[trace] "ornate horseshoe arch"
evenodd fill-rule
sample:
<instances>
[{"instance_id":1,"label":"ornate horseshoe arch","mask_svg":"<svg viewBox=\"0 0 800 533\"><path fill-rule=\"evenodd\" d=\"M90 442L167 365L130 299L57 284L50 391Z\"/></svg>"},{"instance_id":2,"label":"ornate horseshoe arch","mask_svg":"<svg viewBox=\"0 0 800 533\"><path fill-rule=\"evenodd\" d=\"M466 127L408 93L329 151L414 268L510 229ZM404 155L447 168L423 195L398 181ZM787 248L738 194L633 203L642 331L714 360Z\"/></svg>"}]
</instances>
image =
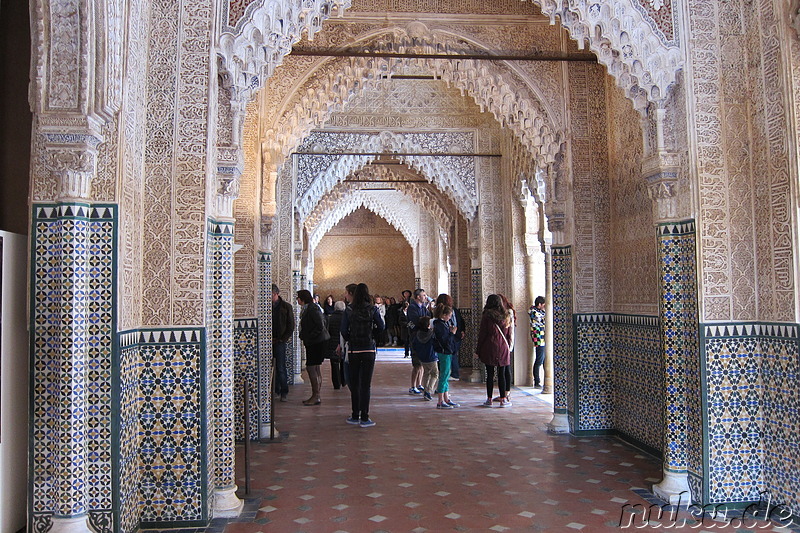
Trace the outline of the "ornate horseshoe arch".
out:
<instances>
[{"instance_id":1,"label":"ornate horseshoe arch","mask_svg":"<svg viewBox=\"0 0 800 533\"><path fill-rule=\"evenodd\" d=\"M370 197L376 200L387 200L392 196L396 202L398 196L407 199L408 203L418 206L428 212L433 219L445 232L451 227L456 216L453 212L456 208L440 195L436 194L428 188L412 183L399 183L395 184L396 192L375 191L365 183L339 183L323 197L303 222L309 233L311 249L315 248L323 236L347 214L351 213L354 208L338 218L329 216L342 204L352 204L354 198ZM401 226L409 229L407 239L413 247L419 239L415 222L402 217L396 205L382 203L385 210L380 212L373 210L378 215L386 219L402 232ZM446 232L443 240L448 241ZM395 218L397 223L392 222Z\"/></svg>"},{"instance_id":2,"label":"ornate horseshoe arch","mask_svg":"<svg viewBox=\"0 0 800 533\"><path fill-rule=\"evenodd\" d=\"M676 10L680 8L680 2L658 2L642 0L593 0L581 2L566 0L530 0L539 5L554 25L556 16L581 48L588 39L590 48L633 102L636 109L643 113L648 101L658 103L667 97L668 88L674 83L677 71L683 68L683 57L680 44ZM662 16L654 17L662 8L666 13Z\"/></svg>"},{"instance_id":3,"label":"ornate horseshoe arch","mask_svg":"<svg viewBox=\"0 0 800 533\"><path fill-rule=\"evenodd\" d=\"M387 194L377 194L385 191L374 191L370 193L368 189L356 188L345 190L342 195L327 205L327 209L313 230L309 230L309 252L313 253L322 238L328 231L345 217L361 207L366 208L385 220L402 233L404 237L413 249L419 241L419 229L418 224L406 217L403 217L394 204L388 201ZM390 196L397 196L395 193Z\"/></svg>"},{"instance_id":4,"label":"ornate horseshoe arch","mask_svg":"<svg viewBox=\"0 0 800 533\"><path fill-rule=\"evenodd\" d=\"M640 110L650 101L657 102L665 98L678 70L683 68L676 9L681 8L678 2L656 4L642 0L594 0L590 2L572 2L568 0L528 0L539 6L554 25L557 17L580 47L588 40L590 48ZM224 2L220 14L220 33L217 42L220 72L226 85L239 93L254 92L260 88L305 31L311 39L321 28L323 21L332 16L341 16L350 5L350 0L318 0L312 3L290 2L283 0L255 0L235 3Z\"/></svg>"},{"instance_id":5,"label":"ornate horseshoe arch","mask_svg":"<svg viewBox=\"0 0 800 533\"><path fill-rule=\"evenodd\" d=\"M475 179L475 162L472 156L455 157L447 156L396 156L399 160L416 171L447 194L468 220L473 219L477 211L478 201ZM298 163L297 209L300 219L304 220L324 195L349 175L373 161L377 160L379 156L322 156L305 155ZM376 135L353 133L334 133L318 132L309 136L302 146L312 151L360 151L372 153L421 153L436 148L435 139L431 142L429 134L382 132ZM453 138L452 134L441 134L447 146ZM469 139L461 139L464 150L471 149L467 144ZM417 137L426 136L426 143Z\"/></svg>"},{"instance_id":6,"label":"ornate horseshoe arch","mask_svg":"<svg viewBox=\"0 0 800 533\"><path fill-rule=\"evenodd\" d=\"M511 129L523 145L528 148L533 156L551 162L563 137L563 127L554 124L531 86L520 87L508 67L467 59L458 61L419 59L390 60L371 58L336 58L319 62L306 75L302 82L305 91L301 94L294 93L293 99L287 103L278 121L272 125L264 125L266 146L285 157L314 129L326 123L332 113L345 107L350 97L367 90L383 78L409 68L428 72L472 97L481 108L490 111L501 124ZM473 44L466 48L464 39L435 31L431 38L421 39L411 36L404 30L394 29L388 32L366 37L360 41L363 46L382 51L400 49L423 52L443 48L450 50L464 48L464 52L486 51L483 47ZM412 26L412 32L422 32Z\"/></svg>"},{"instance_id":7,"label":"ornate horseshoe arch","mask_svg":"<svg viewBox=\"0 0 800 533\"><path fill-rule=\"evenodd\" d=\"M321 28L323 21L333 16L341 16L350 5L350 0L319 0L312 2L294 2L283 0L253 0L241 2L223 1L218 26L221 30L217 42L218 63L223 85L237 93L250 95L259 89L305 32L311 40Z\"/></svg>"}]
</instances>

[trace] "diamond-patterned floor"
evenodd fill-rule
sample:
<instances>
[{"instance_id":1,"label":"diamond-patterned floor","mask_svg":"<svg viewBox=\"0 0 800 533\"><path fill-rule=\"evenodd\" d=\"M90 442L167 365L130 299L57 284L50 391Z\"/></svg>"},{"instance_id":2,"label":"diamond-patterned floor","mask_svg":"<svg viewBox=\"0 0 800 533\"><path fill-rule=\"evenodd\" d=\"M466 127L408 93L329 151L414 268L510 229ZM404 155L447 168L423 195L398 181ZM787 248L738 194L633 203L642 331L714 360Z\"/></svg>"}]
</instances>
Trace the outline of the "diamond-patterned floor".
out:
<instances>
[{"instance_id":1,"label":"diamond-patterned floor","mask_svg":"<svg viewBox=\"0 0 800 533\"><path fill-rule=\"evenodd\" d=\"M289 403L278 403L275 418L282 437L275 442L252 444L250 495L245 495L243 445L236 446L239 493L246 503L244 512L238 519L215 519L206 533L305 532L420 532L619 531L624 506L640 504L645 511L654 502L647 489L660 480L661 462L616 439L602 437L584 438L548 434L544 428L552 416L552 405L537 393L512 390L512 408L480 407L485 398L484 385L451 381L452 397L463 406L453 410L436 410L436 403L408 393L411 364L393 349L380 352L373 383L371 416L377 425L367 429L345 423L350 413L348 389L332 390L328 366L323 367L325 383L320 406L303 406L301 401L309 396L309 385L292 386ZM684 527L694 531L719 530L721 523L708 521L708 528L689 520ZM747 529L728 524L725 531L789 531L759 522L764 528ZM642 512L631 521L627 513L622 521L632 529L642 528ZM676 526L666 512L660 526ZM655 520L645 529L658 529Z\"/></svg>"}]
</instances>

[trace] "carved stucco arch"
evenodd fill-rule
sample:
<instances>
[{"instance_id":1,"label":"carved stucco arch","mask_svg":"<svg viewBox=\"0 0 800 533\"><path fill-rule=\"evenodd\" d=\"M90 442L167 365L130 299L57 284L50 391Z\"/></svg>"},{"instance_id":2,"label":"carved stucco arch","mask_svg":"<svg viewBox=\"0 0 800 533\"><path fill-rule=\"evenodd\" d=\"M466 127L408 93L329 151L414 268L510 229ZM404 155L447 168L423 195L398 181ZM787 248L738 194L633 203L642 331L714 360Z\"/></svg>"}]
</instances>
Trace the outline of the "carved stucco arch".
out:
<instances>
[{"instance_id":1,"label":"carved stucco arch","mask_svg":"<svg viewBox=\"0 0 800 533\"><path fill-rule=\"evenodd\" d=\"M683 58L677 36L677 24L673 28L675 35L671 40L665 36L656 22L636 0L599 0L576 2L568 0L520 0L534 2L554 24L557 18L581 47L587 39L591 49L633 101L637 109L642 110L648 101L659 102L665 98L678 70L683 69ZM218 51L220 70L228 86L239 92L257 91L305 31L311 39L326 19L333 15L341 16L350 5L350 0L316 0L309 2L289 2L285 0L255 0L233 21L226 1L219 27ZM679 2L671 2L671 9L680 9Z\"/></svg>"},{"instance_id":2,"label":"carved stucco arch","mask_svg":"<svg viewBox=\"0 0 800 533\"><path fill-rule=\"evenodd\" d=\"M427 71L472 97L480 108L490 111L500 123L510 129L533 156L548 162L552 160L564 136L563 125L554 124L532 86L519 87L507 67L490 62L466 59L458 60L351 58L335 58L318 61L297 84L305 88L302 94L294 96L287 104L276 124L265 126L264 142L270 151L284 157L295 148L310 131L325 124L333 112L343 109L351 97L367 90L384 76L395 74L412 64L418 70ZM486 47L449 33L418 29L423 24L415 23L409 26L414 35L424 34L424 37L411 36L406 30L396 28L372 33L358 41L363 47L380 51L390 51L398 49L428 53L444 49L450 52L487 52Z\"/></svg>"},{"instance_id":3,"label":"carved stucco arch","mask_svg":"<svg viewBox=\"0 0 800 533\"><path fill-rule=\"evenodd\" d=\"M606 66L610 74L633 102L636 109L643 113L648 101L658 103L667 97L668 88L674 83L677 71L683 69L683 56L677 36L678 28L673 26L675 36L671 41L660 31L656 22L644 12L644 7L635 0L596 0L577 2L566 0L530 0L541 7L542 11L554 24L556 16L581 48L586 40L590 48L598 57L598 61ZM680 2L671 2L671 9L680 9Z\"/></svg>"},{"instance_id":4,"label":"carved stucco arch","mask_svg":"<svg viewBox=\"0 0 800 533\"><path fill-rule=\"evenodd\" d=\"M398 156L398 159L448 195L467 220L472 220L477 213L478 201L474 180L474 169L472 174L473 180L471 186L465 183L453 163L453 159L462 159L444 156L436 157ZM298 196L296 202L296 208L300 219L304 220L324 196L348 176L354 172L365 167L370 162L378 160L377 156L347 156L339 156L334 162L313 178L309 187L302 191L298 186ZM425 147L413 142L410 134L385 132L373 135L363 135L363 142L350 144L352 151L357 152L390 153L394 152L417 153L427 151ZM364 172L380 173L386 171L373 167ZM468 159L474 164L474 158L466 156L463 159Z\"/></svg>"},{"instance_id":5,"label":"carved stucco arch","mask_svg":"<svg viewBox=\"0 0 800 533\"><path fill-rule=\"evenodd\" d=\"M341 196L327 204L328 208L315 227L309 231L309 238L308 245L309 253L313 253L323 236L333 227L345 217L361 207L366 208L387 221L401 233L413 249L419 241L419 225L410 217L410 213L406 210L396 210L396 205L389 202L378 193L384 191L368 191L370 189L350 188L345 190Z\"/></svg>"},{"instance_id":6,"label":"carved stucco arch","mask_svg":"<svg viewBox=\"0 0 800 533\"><path fill-rule=\"evenodd\" d=\"M457 215L454 207L441 193L437 194L428 187L415 183L399 182L393 185L396 191L387 194L386 191L375 191L366 183L340 183L320 200L313 211L302 221L311 236L311 249L315 248L322 236L340 221L342 217L331 219L328 214L336 211L342 203L352 203L351 198L357 194L361 195L365 194L376 198L387 199L392 196L396 199L398 194L407 200L409 205L415 205L427 212L444 233L444 243L450 242L448 233ZM412 228L417 225L405 216L413 213L399 209L397 205L389 204L386 211L375 212L398 228L404 224L400 220L406 220L405 227ZM419 237L415 229L413 238L406 236L410 244L415 245ZM396 218L398 223L394 224L390 217Z\"/></svg>"},{"instance_id":7,"label":"carved stucco arch","mask_svg":"<svg viewBox=\"0 0 800 533\"><path fill-rule=\"evenodd\" d=\"M232 89L235 94L249 96L259 89L305 32L312 41L315 33L319 31L324 21L332 16L341 16L351 4L350 0L312 0L298 1L276 0L255 0L247 4L239 3L237 12L232 11L230 1L222 2L223 8L220 12L220 33L217 40L217 51L219 71L225 88Z\"/></svg>"}]
</instances>

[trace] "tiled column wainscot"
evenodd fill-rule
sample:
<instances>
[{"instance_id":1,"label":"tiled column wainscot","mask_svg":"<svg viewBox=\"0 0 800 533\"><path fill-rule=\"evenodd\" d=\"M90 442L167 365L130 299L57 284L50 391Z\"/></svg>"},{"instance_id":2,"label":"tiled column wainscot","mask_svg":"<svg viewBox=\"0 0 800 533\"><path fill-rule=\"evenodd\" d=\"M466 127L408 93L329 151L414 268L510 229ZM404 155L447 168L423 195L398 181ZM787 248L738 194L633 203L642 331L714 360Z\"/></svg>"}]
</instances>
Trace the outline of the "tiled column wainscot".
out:
<instances>
[{"instance_id":1,"label":"tiled column wainscot","mask_svg":"<svg viewBox=\"0 0 800 533\"><path fill-rule=\"evenodd\" d=\"M209 461L212 466L212 482L214 486L214 516L238 516L244 503L235 494L237 487L235 482L234 387L233 304L233 245L234 223L225 221L208 220L208 225L206 322L208 335L208 356L209 388L208 392L210 429L209 442Z\"/></svg>"},{"instance_id":2,"label":"tiled column wainscot","mask_svg":"<svg viewBox=\"0 0 800 533\"><path fill-rule=\"evenodd\" d=\"M237 440L245 440L245 412L244 383L247 382L249 386L249 427L250 431L248 439L258 440L259 405L258 400L258 376L259 350L258 323L257 319L235 319L234 324L234 355L235 365L234 372L235 436Z\"/></svg>"},{"instance_id":3,"label":"tiled column wainscot","mask_svg":"<svg viewBox=\"0 0 800 533\"><path fill-rule=\"evenodd\" d=\"M259 252L258 263L258 341L258 361L257 365L258 379L257 399L259 408L258 421L259 438L268 438L270 434L273 378L272 323L272 302L271 298L272 274L272 252Z\"/></svg>"},{"instance_id":4,"label":"tiled column wainscot","mask_svg":"<svg viewBox=\"0 0 800 533\"><path fill-rule=\"evenodd\" d=\"M707 422L703 437L703 459L707 474L702 480L702 502L707 503L736 502L746 503L764 501L770 497L775 504L787 505L797 516L800 505L798 497L800 453L796 445L799 398L796 381L799 353L797 324L721 323L702 325L702 379L706 393L703 403L703 417Z\"/></svg>"},{"instance_id":5,"label":"tiled column wainscot","mask_svg":"<svg viewBox=\"0 0 800 533\"><path fill-rule=\"evenodd\" d=\"M184 329L155 329L120 333L120 343L124 360L130 360L138 353L137 372L138 386L135 416L123 416L123 434L127 439L136 423L135 439L137 451L138 489L130 495L137 501L137 512L141 528L205 527L209 520L209 476L207 456L208 445L205 330L201 328ZM122 391L126 403L133 393L130 374L125 374ZM134 470L130 457L123 453L121 471ZM123 510L131 507L122 501ZM124 522L130 522L130 517L124 515Z\"/></svg>"},{"instance_id":6,"label":"tiled column wainscot","mask_svg":"<svg viewBox=\"0 0 800 533\"><path fill-rule=\"evenodd\" d=\"M483 304L482 297L482 272L481 268L471 268L471 288L470 292L471 298L471 311L472 319L470 323L467 323L469 328L467 335L471 335L474 340L468 339L472 346L476 346L477 334L479 328L482 315ZM473 348L472 353L472 371L469 381L473 383L483 382L485 379L485 370L484 365L478 358Z\"/></svg>"},{"instance_id":7,"label":"tiled column wainscot","mask_svg":"<svg viewBox=\"0 0 800 533\"><path fill-rule=\"evenodd\" d=\"M665 430L663 480L653 487L654 493L669 503L687 503L690 493L693 501L700 501L699 485L691 482L703 479L702 448L703 417L701 411L701 388L698 352L698 325L696 263L695 251L696 243L695 222L690 220L685 222L658 224L658 243L660 270L660 313L664 359L664 384L665 388L664 417Z\"/></svg>"},{"instance_id":8,"label":"tiled column wainscot","mask_svg":"<svg viewBox=\"0 0 800 533\"><path fill-rule=\"evenodd\" d=\"M112 375L116 313L116 254L117 208L113 205L91 205L79 203L60 203L48 205L33 205L31 241L31 280L30 465L29 529L33 531L60 530L91 521L96 524L111 524L114 504L112 451L113 428Z\"/></svg>"},{"instance_id":9,"label":"tiled column wainscot","mask_svg":"<svg viewBox=\"0 0 800 533\"><path fill-rule=\"evenodd\" d=\"M570 246L552 246L552 290L553 344L554 402L554 416L549 427L552 432L562 432L574 430L574 418L567 413L575 413L574 392L575 383L574 366L573 324L573 290L572 255Z\"/></svg>"}]
</instances>

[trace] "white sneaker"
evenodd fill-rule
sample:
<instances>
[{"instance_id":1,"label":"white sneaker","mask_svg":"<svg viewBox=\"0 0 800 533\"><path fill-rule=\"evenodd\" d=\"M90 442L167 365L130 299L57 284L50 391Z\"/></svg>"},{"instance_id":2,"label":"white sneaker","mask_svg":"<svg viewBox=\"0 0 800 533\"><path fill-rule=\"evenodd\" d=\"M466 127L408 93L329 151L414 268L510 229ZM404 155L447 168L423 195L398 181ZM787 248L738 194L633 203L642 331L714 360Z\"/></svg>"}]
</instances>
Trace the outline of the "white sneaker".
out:
<instances>
[{"instance_id":1,"label":"white sneaker","mask_svg":"<svg viewBox=\"0 0 800 533\"><path fill-rule=\"evenodd\" d=\"M512 406L512 402L510 400L506 399L501 399L500 402L500 407L510 407Z\"/></svg>"}]
</instances>

